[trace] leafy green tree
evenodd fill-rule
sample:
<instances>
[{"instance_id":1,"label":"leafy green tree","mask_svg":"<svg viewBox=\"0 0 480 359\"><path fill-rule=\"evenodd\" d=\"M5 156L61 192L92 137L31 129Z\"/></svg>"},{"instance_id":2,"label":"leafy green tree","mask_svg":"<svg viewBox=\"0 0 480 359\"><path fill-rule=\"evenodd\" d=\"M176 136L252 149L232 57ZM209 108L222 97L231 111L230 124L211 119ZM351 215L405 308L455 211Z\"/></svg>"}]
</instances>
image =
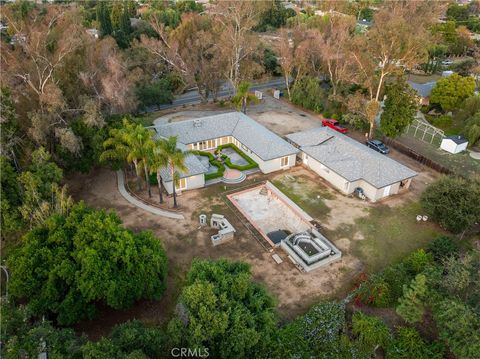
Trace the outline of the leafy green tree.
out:
<instances>
[{"instance_id":1,"label":"leafy green tree","mask_svg":"<svg viewBox=\"0 0 480 359\"><path fill-rule=\"evenodd\" d=\"M19 133L19 128L17 115L13 101L12 102L11 92L9 88L0 87L0 123L1 127L0 136L0 153L3 155L1 156L13 161L14 165L18 163L17 157L20 143L22 142Z\"/></svg>"},{"instance_id":2,"label":"leafy green tree","mask_svg":"<svg viewBox=\"0 0 480 359\"><path fill-rule=\"evenodd\" d=\"M0 216L1 234L2 238L6 238L11 234L15 232L20 228L21 224L20 214L18 208L21 204L22 199L21 196L21 189L18 180L18 175L8 160L4 157L0 155L0 173L1 182L0 193L1 209Z\"/></svg>"},{"instance_id":3,"label":"leafy green tree","mask_svg":"<svg viewBox=\"0 0 480 359\"><path fill-rule=\"evenodd\" d=\"M188 169L185 164L185 159L189 152L184 151L177 146L177 136L172 136L170 137L159 141L158 146L156 150L158 156L167 158L168 168L173 182L172 187L174 203L174 207L177 208L176 189L176 185L178 184L179 172L187 173Z\"/></svg>"},{"instance_id":4,"label":"leafy green tree","mask_svg":"<svg viewBox=\"0 0 480 359\"><path fill-rule=\"evenodd\" d=\"M159 241L149 232L142 232L135 234L121 226L121 220L113 213L108 213L87 208L82 202L75 205L67 215L53 215L42 225L36 227L25 235L21 246L15 249L6 261L11 271L11 278L9 288L12 296L28 300L29 308L36 314L54 314L59 324L72 324L85 317L93 317L96 303L101 302L115 309L125 308L142 298L159 298L165 288L166 264L165 253Z\"/></svg>"},{"instance_id":5,"label":"leafy green tree","mask_svg":"<svg viewBox=\"0 0 480 359\"><path fill-rule=\"evenodd\" d=\"M304 315L297 318L280 329L271 344L272 348L270 353L272 357L284 358L285 357L294 358L299 357L303 358L316 357L327 358L332 357L339 358L353 356L350 352L354 349L348 339L342 334L345 326L345 307L343 303L330 302L326 302L314 306Z\"/></svg>"},{"instance_id":6,"label":"leafy green tree","mask_svg":"<svg viewBox=\"0 0 480 359\"><path fill-rule=\"evenodd\" d=\"M237 110L241 110L246 115L247 106L253 103L258 103L257 97L253 94L249 92L251 85L251 83L244 81L239 84L236 90L236 94L232 97L231 102L236 106Z\"/></svg>"},{"instance_id":7,"label":"leafy green tree","mask_svg":"<svg viewBox=\"0 0 480 359\"><path fill-rule=\"evenodd\" d=\"M145 326L141 321L134 320L115 326L109 338L103 338L97 342L90 342L82 347L83 358L87 359L110 358L152 358L152 359L165 357L164 333L159 329L154 327L150 328Z\"/></svg>"},{"instance_id":8,"label":"leafy green tree","mask_svg":"<svg viewBox=\"0 0 480 359\"><path fill-rule=\"evenodd\" d=\"M144 83L139 86L136 91L137 97L139 101L139 108L144 109L150 106L157 106L158 109L161 104L165 104L173 102L173 95L172 88L170 82L167 78L162 78L162 79L154 81L150 83Z\"/></svg>"},{"instance_id":9,"label":"leafy green tree","mask_svg":"<svg viewBox=\"0 0 480 359\"><path fill-rule=\"evenodd\" d=\"M51 188L52 184L58 184L62 181L63 177L63 173L62 169L57 166L51 159L51 155L46 151L44 147L40 147L32 153L31 158L31 163L27 169L33 176L38 182L38 191L41 197L44 198L49 196L51 192Z\"/></svg>"},{"instance_id":10,"label":"leafy green tree","mask_svg":"<svg viewBox=\"0 0 480 359\"><path fill-rule=\"evenodd\" d=\"M120 19L122 15L123 11L123 5L122 1L114 1L111 7L110 16L112 26L114 31L118 30L120 27Z\"/></svg>"},{"instance_id":11,"label":"leafy green tree","mask_svg":"<svg viewBox=\"0 0 480 359\"><path fill-rule=\"evenodd\" d=\"M396 338L386 350L386 358L391 359L409 359L413 358L420 359L440 359L444 358L444 352L443 348L437 345L430 345L425 342L414 328L399 328Z\"/></svg>"},{"instance_id":12,"label":"leafy green tree","mask_svg":"<svg viewBox=\"0 0 480 359\"><path fill-rule=\"evenodd\" d=\"M363 350L370 356L375 353L378 348L381 347L386 348L391 339L391 336L388 328L380 318L366 315L361 312L355 312L352 318L352 332L357 338Z\"/></svg>"},{"instance_id":13,"label":"leafy green tree","mask_svg":"<svg viewBox=\"0 0 480 359\"><path fill-rule=\"evenodd\" d=\"M403 297L399 299L399 304L396 309L397 313L406 321L409 323L413 323L418 322L422 320L425 309L424 304L426 297L427 292L426 277L424 274L418 274L415 278L411 283L409 287L405 286L404 289L404 293Z\"/></svg>"},{"instance_id":14,"label":"leafy green tree","mask_svg":"<svg viewBox=\"0 0 480 359\"><path fill-rule=\"evenodd\" d=\"M168 333L174 347L207 348L211 357L220 358L250 358L259 356L263 350L265 343L269 341L274 333L276 319L273 300L264 289L252 281L250 269L247 264L238 262L231 262L224 260L214 261L194 260L187 276L186 284L181 294L176 316L169 324Z\"/></svg>"},{"instance_id":15,"label":"leafy green tree","mask_svg":"<svg viewBox=\"0 0 480 359\"><path fill-rule=\"evenodd\" d=\"M255 27L255 31L264 32L273 29L277 29L286 25L287 19L296 15L295 11L292 9L286 9L280 0L272 0L265 3L266 7L264 11L260 15L259 24Z\"/></svg>"},{"instance_id":16,"label":"leafy green tree","mask_svg":"<svg viewBox=\"0 0 480 359\"><path fill-rule=\"evenodd\" d=\"M296 81L292 89L291 99L294 104L298 105L310 110L317 112L321 112L324 107L322 101L325 97L325 92L321 87L319 82L317 78L311 77L304 77L297 81Z\"/></svg>"},{"instance_id":17,"label":"leafy green tree","mask_svg":"<svg viewBox=\"0 0 480 359\"><path fill-rule=\"evenodd\" d=\"M60 329L53 327L49 321L37 322L32 316L25 306L14 306L13 301L7 301L2 298L2 314L1 318L2 338L2 344L0 347L0 354L2 358L10 359L25 358L38 358L41 353L48 353L48 357L53 358L68 358L72 359L81 358L81 346L86 339L77 337L72 329Z\"/></svg>"},{"instance_id":18,"label":"leafy green tree","mask_svg":"<svg viewBox=\"0 0 480 359\"><path fill-rule=\"evenodd\" d=\"M451 237L442 235L435 238L428 246L427 251L432 254L435 261L440 262L447 258L452 257L457 255L459 250L458 246Z\"/></svg>"},{"instance_id":19,"label":"leafy green tree","mask_svg":"<svg viewBox=\"0 0 480 359\"><path fill-rule=\"evenodd\" d=\"M480 316L466 305L458 301L449 299L446 299L433 306L433 316L436 321L439 332L439 337L447 343L451 351L460 359L480 358Z\"/></svg>"},{"instance_id":20,"label":"leafy green tree","mask_svg":"<svg viewBox=\"0 0 480 359\"><path fill-rule=\"evenodd\" d=\"M480 181L453 177L444 177L429 186L424 192L421 197L422 206L432 219L453 233L459 233L469 228L475 223L480 222Z\"/></svg>"},{"instance_id":21,"label":"leafy green tree","mask_svg":"<svg viewBox=\"0 0 480 359\"><path fill-rule=\"evenodd\" d=\"M108 7L108 2L106 1L100 1L97 5L97 21L99 24L99 28L100 34L102 37L106 36L111 35L113 31L112 24Z\"/></svg>"},{"instance_id":22,"label":"leafy green tree","mask_svg":"<svg viewBox=\"0 0 480 359\"><path fill-rule=\"evenodd\" d=\"M425 268L433 262L433 256L427 252L423 249L420 249L410 254L410 255L403 261L408 271L413 275L419 274L419 273L423 272Z\"/></svg>"},{"instance_id":23,"label":"leafy green tree","mask_svg":"<svg viewBox=\"0 0 480 359\"><path fill-rule=\"evenodd\" d=\"M271 74L274 75L280 75L281 73L277 57L274 51L269 48L265 48L264 53L263 61L263 65L266 71Z\"/></svg>"},{"instance_id":24,"label":"leafy green tree","mask_svg":"<svg viewBox=\"0 0 480 359\"><path fill-rule=\"evenodd\" d=\"M449 6L446 13L447 17L449 20L453 20L457 22L463 22L469 19L469 11L467 7L453 3L449 5Z\"/></svg>"},{"instance_id":25,"label":"leafy green tree","mask_svg":"<svg viewBox=\"0 0 480 359\"><path fill-rule=\"evenodd\" d=\"M479 142L480 138L480 111L467 120L465 126L464 131L465 135L469 142L470 147L474 146Z\"/></svg>"},{"instance_id":26,"label":"leafy green tree","mask_svg":"<svg viewBox=\"0 0 480 359\"><path fill-rule=\"evenodd\" d=\"M475 86L475 80L471 77L463 77L457 74L452 74L450 76L440 79L432 90L430 97L430 104L437 104L445 111L449 111L458 108L464 100L474 94Z\"/></svg>"},{"instance_id":27,"label":"leafy green tree","mask_svg":"<svg viewBox=\"0 0 480 359\"><path fill-rule=\"evenodd\" d=\"M386 98L383 111L381 115L380 124L381 131L388 137L394 138L403 133L407 126L411 124L415 117L418 108L418 104L414 90L406 83L404 79L398 79L393 83L386 86Z\"/></svg>"}]
</instances>

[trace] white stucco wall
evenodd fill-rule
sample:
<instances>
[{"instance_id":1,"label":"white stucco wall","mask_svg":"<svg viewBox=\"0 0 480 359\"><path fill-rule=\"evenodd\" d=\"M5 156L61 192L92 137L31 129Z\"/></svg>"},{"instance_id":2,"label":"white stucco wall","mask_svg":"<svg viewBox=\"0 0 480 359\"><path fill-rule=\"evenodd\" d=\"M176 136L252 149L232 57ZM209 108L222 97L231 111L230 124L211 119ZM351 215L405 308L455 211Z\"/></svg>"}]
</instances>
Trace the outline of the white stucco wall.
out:
<instances>
[{"instance_id":1,"label":"white stucco wall","mask_svg":"<svg viewBox=\"0 0 480 359\"><path fill-rule=\"evenodd\" d=\"M462 144L458 144L453 141L454 140L448 139L443 139L440 148L442 149L453 154L459 153L466 150L468 143L469 142L466 142Z\"/></svg>"},{"instance_id":2,"label":"white stucco wall","mask_svg":"<svg viewBox=\"0 0 480 359\"><path fill-rule=\"evenodd\" d=\"M201 188L205 186L205 182L203 173L198 175L186 177L187 181L186 186L187 187L181 190L176 189L178 190L175 192L179 193L186 190ZM164 186L168 194L172 194L173 192L173 181L167 181L169 182L164 182Z\"/></svg>"},{"instance_id":3,"label":"white stucco wall","mask_svg":"<svg viewBox=\"0 0 480 359\"><path fill-rule=\"evenodd\" d=\"M329 182L335 187L345 194L350 194L354 192L355 188L359 187L362 188L368 199L374 202L391 195L399 193L400 187L400 181L384 187L382 188L377 188L365 180L349 181L330 169L322 165L321 163L302 152L301 157L305 166L311 169ZM409 187L411 183L411 179L408 179L404 187L405 189Z\"/></svg>"}]
</instances>

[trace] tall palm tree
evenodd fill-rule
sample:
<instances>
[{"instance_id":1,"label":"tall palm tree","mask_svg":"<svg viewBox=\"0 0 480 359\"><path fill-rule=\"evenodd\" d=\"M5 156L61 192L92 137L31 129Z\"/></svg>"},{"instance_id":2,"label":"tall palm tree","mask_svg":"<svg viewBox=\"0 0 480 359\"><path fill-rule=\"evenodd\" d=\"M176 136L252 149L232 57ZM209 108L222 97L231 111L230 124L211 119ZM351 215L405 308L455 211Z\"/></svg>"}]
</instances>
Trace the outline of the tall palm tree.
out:
<instances>
[{"instance_id":1,"label":"tall palm tree","mask_svg":"<svg viewBox=\"0 0 480 359\"><path fill-rule=\"evenodd\" d=\"M244 81L239 84L235 95L231 100L238 110L241 110L246 115L246 110L248 105L252 103L258 103L258 98L250 93L249 92L251 85L249 82Z\"/></svg>"},{"instance_id":2,"label":"tall palm tree","mask_svg":"<svg viewBox=\"0 0 480 359\"><path fill-rule=\"evenodd\" d=\"M152 149L154 145L153 135L153 131L147 129L141 125L139 124L133 126L133 128L128 131L126 135L126 141L131 150L129 154L128 158L133 161L137 161L137 171L141 171L143 168L149 198L151 198L151 191L149 177L149 159Z\"/></svg>"},{"instance_id":3,"label":"tall palm tree","mask_svg":"<svg viewBox=\"0 0 480 359\"><path fill-rule=\"evenodd\" d=\"M134 126L127 119L123 119L122 128L114 128L109 131L110 137L104 141L103 145L104 149L103 153L99 156L101 161L118 160L126 161L129 165L134 164L135 172L137 179L137 186L140 191L140 178L137 158L132 154L133 150L128 141L128 134L133 130Z\"/></svg>"},{"instance_id":4,"label":"tall palm tree","mask_svg":"<svg viewBox=\"0 0 480 359\"><path fill-rule=\"evenodd\" d=\"M167 139L161 140L158 145L162 153L166 156L169 170L172 178L173 184L173 188L174 208L178 207L177 206L176 195L176 190L175 188L178 182L179 172L187 172L187 168L185 164L185 159L188 154L188 151L184 151L177 147L177 136L172 136Z\"/></svg>"},{"instance_id":5,"label":"tall palm tree","mask_svg":"<svg viewBox=\"0 0 480 359\"><path fill-rule=\"evenodd\" d=\"M167 156L160 145L161 141L157 141L151 150L150 157L150 173L156 173L157 181L159 192L159 199L160 203L163 203L163 194L162 196L163 188L163 180L161 176L161 170L168 167L169 164Z\"/></svg>"}]
</instances>

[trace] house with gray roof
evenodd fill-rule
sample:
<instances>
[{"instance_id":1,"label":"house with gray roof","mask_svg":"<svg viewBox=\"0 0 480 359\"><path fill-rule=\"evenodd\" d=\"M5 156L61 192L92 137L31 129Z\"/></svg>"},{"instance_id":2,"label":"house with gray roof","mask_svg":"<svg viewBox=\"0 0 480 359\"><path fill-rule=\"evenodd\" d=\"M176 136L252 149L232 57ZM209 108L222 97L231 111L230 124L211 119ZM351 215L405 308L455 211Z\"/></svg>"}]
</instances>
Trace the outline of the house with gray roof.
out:
<instances>
[{"instance_id":1,"label":"house with gray roof","mask_svg":"<svg viewBox=\"0 0 480 359\"><path fill-rule=\"evenodd\" d=\"M342 192L346 194L352 194L358 186L372 202L380 199L397 193L401 190L406 189L410 186L412 178L416 176L416 172L386 156L375 151L343 134L337 132L327 127L322 127L291 134L286 136L289 141L301 150L300 157L304 165L321 176Z\"/></svg>"},{"instance_id":2,"label":"house with gray roof","mask_svg":"<svg viewBox=\"0 0 480 359\"><path fill-rule=\"evenodd\" d=\"M419 83L411 81L407 81L407 82L417 94L418 95L420 100L420 104L424 105L428 105L429 103L429 98L432 91L435 86L437 81L433 81L425 83Z\"/></svg>"},{"instance_id":3,"label":"house with gray roof","mask_svg":"<svg viewBox=\"0 0 480 359\"><path fill-rule=\"evenodd\" d=\"M287 169L295 165L296 154L300 151L297 148L241 112L231 112L206 117L158 125L154 127L157 139L177 136L178 144L188 150L213 151L220 145L233 144L258 164L260 170L264 173L268 173L283 169ZM197 188L204 186L203 174L207 172L207 168L195 156L191 155L186 162L188 171L180 175L180 185L178 190ZM172 178L167 168L161 175L168 193L172 193Z\"/></svg>"}]
</instances>

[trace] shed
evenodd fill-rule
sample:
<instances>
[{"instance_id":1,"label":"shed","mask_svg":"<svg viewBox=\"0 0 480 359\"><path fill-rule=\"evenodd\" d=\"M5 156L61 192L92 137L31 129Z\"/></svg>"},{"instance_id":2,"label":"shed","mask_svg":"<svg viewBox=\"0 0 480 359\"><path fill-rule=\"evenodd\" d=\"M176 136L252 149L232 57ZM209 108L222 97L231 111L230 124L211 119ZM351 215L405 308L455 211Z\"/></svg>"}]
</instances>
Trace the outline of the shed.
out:
<instances>
[{"instance_id":1,"label":"shed","mask_svg":"<svg viewBox=\"0 0 480 359\"><path fill-rule=\"evenodd\" d=\"M459 136L452 136L446 137L442 140L440 148L444 150L453 154L459 153L466 150L468 144L468 140L463 137L458 135Z\"/></svg>"}]
</instances>

